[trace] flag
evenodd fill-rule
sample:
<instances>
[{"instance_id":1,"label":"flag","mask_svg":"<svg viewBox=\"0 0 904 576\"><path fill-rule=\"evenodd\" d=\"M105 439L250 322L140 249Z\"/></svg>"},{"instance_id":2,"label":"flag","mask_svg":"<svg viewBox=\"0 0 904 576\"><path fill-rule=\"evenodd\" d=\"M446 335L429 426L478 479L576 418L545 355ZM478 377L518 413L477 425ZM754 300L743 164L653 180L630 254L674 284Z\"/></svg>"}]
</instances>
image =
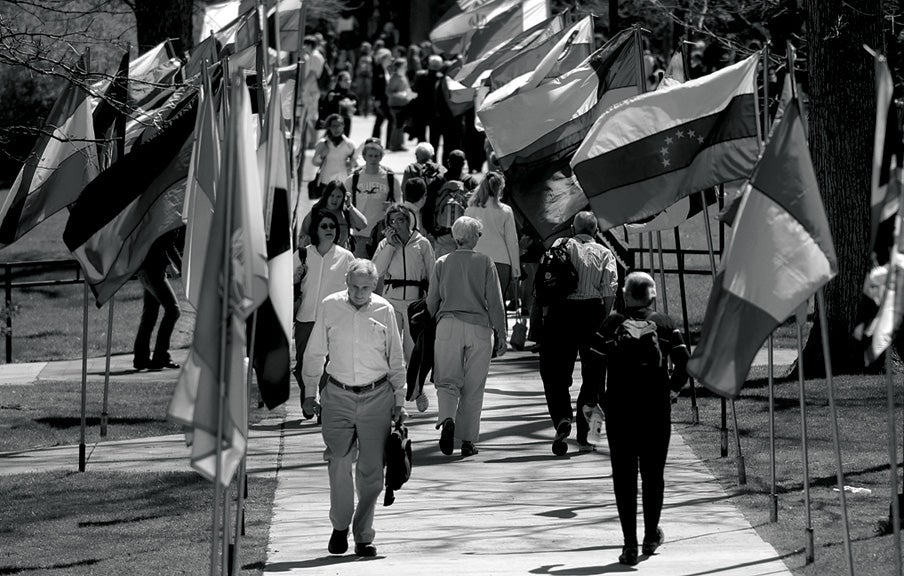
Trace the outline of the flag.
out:
<instances>
[{"instance_id":1,"label":"flag","mask_svg":"<svg viewBox=\"0 0 904 576\"><path fill-rule=\"evenodd\" d=\"M102 170L108 167L119 158L118 152L120 148L117 141L124 138L126 130L126 114L121 110L127 108L128 96L128 84L130 60L130 56L127 51L122 57L118 70L112 81L107 88L104 98L99 101L93 113L93 124L95 136L98 140L97 144L99 165Z\"/></svg>"},{"instance_id":2,"label":"flag","mask_svg":"<svg viewBox=\"0 0 904 576\"><path fill-rule=\"evenodd\" d=\"M167 412L172 419L191 429L191 467L209 480L215 480L217 445L221 447L221 484L228 487L246 450L247 440L247 388L244 369L245 321L267 296L267 274L259 175L249 123L252 119L248 94L241 77L234 75L230 95L231 113L228 122L224 156L218 182L219 191L205 264L205 270L193 341L188 358L181 372ZM222 385L225 408L220 422L218 412ZM228 296L226 324L223 324L224 294ZM228 259L228 277L225 273L224 258Z\"/></svg>"},{"instance_id":3,"label":"flag","mask_svg":"<svg viewBox=\"0 0 904 576\"><path fill-rule=\"evenodd\" d=\"M273 74L271 78L270 98L266 119L265 140L259 148L259 161L263 168L264 215L265 227L270 226L267 241L267 262L269 274L269 296L257 311L253 364L256 374L261 397L268 408L272 409L288 400L291 388L290 375L290 346L293 322L293 271L294 267L291 240L291 224L287 165L288 153L283 128L278 74Z\"/></svg>"},{"instance_id":4,"label":"flag","mask_svg":"<svg viewBox=\"0 0 904 576\"><path fill-rule=\"evenodd\" d=\"M209 34L199 43L194 46L191 51L187 62L185 66L185 74L186 78L191 78L200 73L202 68L205 64L209 66L219 61L218 52L217 40L214 34Z\"/></svg>"},{"instance_id":5,"label":"flag","mask_svg":"<svg viewBox=\"0 0 904 576\"><path fill-rule=\"evenodd\" d=\"M71 81L66 86L55 103L31 152L0 205L0 247L7 246L52 215L76 201L83 189L99 173L98 161L91 113L86 91L75 81ZM87 71L83 56L78 65L79 71Z\"/></svg>"},{"instance_id":6,"label":"flag","mask_svg":"<svg viewBox=\"0 0 904 576\"><path fill-rule=\"evenodd\" d=\"M706 207L717 203L717 195L712 187L702 193L695 193L684 197L655 216L644 220L627 224L626 228L629 233L643 233L670 230L702 212L704 205L702 196L706 201Z\"/></svg>"},{"instance_id":7,"label":"flag","mask_svg":"<svg viewBox=\"0 0 904 576\"><path fill-rule=\"evenodd\" d=\"M500 95L509 85L489 94L477 113L500 164L507 171L516 166L521 167L553 162L563 157L570 157L584 139L594 120L612 105L639 92L638 56L635 30L623 30L575 69L557 78L542 83L534 89L526 90L513 89L511 94Z\"/></svg>"},{"instance_id":8,"label":"flag","mask_svg":"<svg viewBox=\"0 0 904 576\"><path fill-rule=\"evenodd\" d=\"M464 63L479 59L486 54L491 53L503 44L524 31L522 16L522 3L512 7L484 25L473 28L466 37L463 53Z\"/></svg>"},{"instance_id":9,"label":"flag","mask_svg":"<svg viewBox=\"0 0 904 576\"><path fill-rule=\"evenodd\" d=\"M904 167L904 146L893 95L893 82L885 57L878 56L875 60L877 104L872 177L871 184L871 225L872 267L865 280L859 314L859 325L854 336L866 337L865 364L870 365L880 358L894 338L904 313L904 290L900 287L904 278L904 240L901 233L901 215L902 171Z\"/></svg>"},{"instance_id":10,"label":"flag","mask_svg":"<svg viewBox=\"0 0 904 576\"><path fill-rule=\"evenodd\" d=\"M439 51L451 54L463 52L472 34L477 30L488 27L495 19L509 15L513 7L521 12L521 25L516 34L547 18L549 13L547 0L459 0L446 13L429 33L429 39Z\"/></svg>"},{"instance_id":11,"label":"flag","mask_svg":"<svg viewBox=\"0 0 904 576\"><path fill-rule=\"evenodd\" d=\"M495 91L512 82L517 78L527 74L525 82L528 89L534 88L545 79L558 77L574 69L589 57L593 40L593 24L591 16L587 16L572 25L545 39L531 50L525 50L492 71L489 77L490 88Z\"/></svg>"},{"instance_id":12,"label":"flag","mask_svg":"<svg viewBox=\"0 0 904 576\"><path fill-rule=\"evenodd\" d=\"M213 211L216 199L216 181L219 173L220 161L220 142L216 109L217 96L212 89L209 76L206 69L202 69L202 85L199 97L200 107L194 133L195 134L188 172L185 199L183 209L183 221L186 225L184 253L182 270L183 282L186 298L193 309L197 311L199 307L205 257L213 219Z\"/></svg>"},{"instance_id":13,"label":"flag","mask_svg":"<svg viewBox=\"0 0 904 576\"><path fill-rule=\"evenodd\" d=\"M688 363L688 371L714 393L731 398L738 397L754 357L770 333L837 273L837 260L809 152L798 104L794 99L750 176L750 190L742 199L731 240L722 259L706 311L700 340Z\"/></svg>"},{"instance_id":14,"label":"flag","mask_svg":"<svg viewBox=\"0 0 904 576\"><path fill-rule=\"evenodd\" d=\"M276 13L279 12L279 35L280 43L279 47L282 52L296 52L300 51L299 25L301 0L281 0L268 11L268 40L271 48L276 49Z\"/></svg>"},{"instance_id":15,"label":"flag","mask_svg":"<svg viewBox=\"0 0 904 576\"><path fill-rule=\"evenodd\" d=\"M521 59L532 55L531 71L547 52L540 54L538 48L544 41L564 28L563 14L559 14L539 23L519 34L507 42L486 53L481 58L465 63L455 75L455 79L463 85L471 87L499 67L516 58ZM519 75L528 69L514 75Z\"/></svg>"},{"instance_id":16,"label":"flag","mask_svg":"<svg viewBox=\"0 0 904 576\"><path fill-rule=\"evenodd\" d=\"M197 89L185 87L182 99L170 109L164 125L158 128L152 138L137 145L121 159L91 182L72 206L63 236L64 241L84 270L86 279L96 298L98 307L102 306L140 267L152 243L163 234L182 225L181 215L183 206L185 183L192 150L192 136L197 110Z\"/></svg>"},{"instance_id":17,"label":"flag","mask_svg":"<svg viewBox=\"0 0 904 576\"><path fill-rule=\"evenodd\" d=\"M755 77L759 53L743 61L706 76L672 87L644 94L611 108L599 118L572 159L571 164L603 229L655 215L684 196L729 181L748 177L756 161L758 153L758 121L756 109Z\"/></svg>"}]
</instances>

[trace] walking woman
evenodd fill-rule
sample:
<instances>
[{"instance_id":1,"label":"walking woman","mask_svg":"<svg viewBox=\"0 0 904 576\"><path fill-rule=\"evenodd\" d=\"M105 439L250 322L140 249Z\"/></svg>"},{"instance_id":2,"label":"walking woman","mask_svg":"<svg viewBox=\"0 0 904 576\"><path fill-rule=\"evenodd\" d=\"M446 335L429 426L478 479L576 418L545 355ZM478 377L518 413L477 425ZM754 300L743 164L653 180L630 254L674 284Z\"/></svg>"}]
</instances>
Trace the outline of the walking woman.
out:
<instances>
[{"instance_id":1,"label":"walking woman","mask_svg":"<svg viewBox=\"0 0 904 576\"><path fill-rule=\"evenodd\" d=\"M440 258L435 265L427 298L428 311L437 321L433 375L438 397L438 428L442 429L439 444L443 455L453 454L455 438L461 439L461 455L466 457L479 453L476 444L479 436L480 420L486 380L493 351L501 357L506 351L506 319L496 269L491 258L474 250L481 236L482 224L474 218L463 216L456 220L452 227L452 235L457 247L455 251Z\"/></svg>"},{"instance_id":2,"label":"walking woman","mask_svg":"<svg viewBox=\"0 0 904 576\"><path fill-rule=\"evenodd\" d=\"M481 222L484 231L475 248L477 252L487 255L495 264L503 296L507 294L511 283L516 283L520 275L520 262L518 238L514 217L511 207L501 202L504 185L504 177L498 172L489 172L470 199L464 214Z\"/></svg>"},{"instance_id":3,"label":"walking woman","mask_svg":"<svg viewBox=\"0 0 904 576\"><path fill-rule=\"evenodd\" d=\"M339 246L354 252L352 231L364 230L367 226L367 218L351 203L351 197L342 180L334 179L326 184L321 198L315 203L310 212L302 221L301 234L297 245L303 247L311 242L310 236L308 236L312 215L319 211L325 210L335 215L339 223L339 231L334 242Z\"/></svg>"},{"instance_id":4,"label":"walking woman","mask_svg":"<svg viewBox=\"0 0 904 576\"><path fill-rule=\"evenodd\" d=\"M339 113L329 114L325 122L327 131L315 146L311 164L318 167L317 177L317 184L321 190L329 182L337 178L346 179L357 165L358 152L355 143L344 134L345 121Z\"/></svg>"},{"instance_id":5,"label":"walking woman","mask_svg":"<svg viewBox=\"0 0 904 576\"><path fill-rule=\"evenodd\" d=\"M336 244L340 226L339 220L335 214L328 210L313 211L308 233L312 244L299 249L300 264L296 271L296 283L300 280L301 285L300 304L297 309L294 327L294 336L296 347L296 366L293 372L304 392L304 386L302 380L302 361L307 343L311 335L319 305L327 295L344 290L346 286L346 276L354 257L350 251ZM314 415L305 413L305 417L309 418Z\"/></svg>"}]
</instances>

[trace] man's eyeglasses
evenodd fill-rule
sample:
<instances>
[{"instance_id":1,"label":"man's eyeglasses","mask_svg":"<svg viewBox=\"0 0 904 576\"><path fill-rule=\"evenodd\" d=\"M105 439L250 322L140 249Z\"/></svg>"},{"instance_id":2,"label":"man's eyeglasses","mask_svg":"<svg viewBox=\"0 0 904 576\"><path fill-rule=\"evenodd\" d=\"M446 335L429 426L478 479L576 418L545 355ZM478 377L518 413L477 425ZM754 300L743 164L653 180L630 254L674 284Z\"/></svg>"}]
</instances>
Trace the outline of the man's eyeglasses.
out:
<instances>
[{"instance_id":1,"label":"man's eyeglasses","mask_svg":"<svg viewBox=\"0 0 904 576\"><path fill-rule=\"evenodd\" d=\"M319 226L320 229L328 229L333 230L331 229L336 229L336 225L331 223L321 223Z\"/></svg>"}]
</instances>

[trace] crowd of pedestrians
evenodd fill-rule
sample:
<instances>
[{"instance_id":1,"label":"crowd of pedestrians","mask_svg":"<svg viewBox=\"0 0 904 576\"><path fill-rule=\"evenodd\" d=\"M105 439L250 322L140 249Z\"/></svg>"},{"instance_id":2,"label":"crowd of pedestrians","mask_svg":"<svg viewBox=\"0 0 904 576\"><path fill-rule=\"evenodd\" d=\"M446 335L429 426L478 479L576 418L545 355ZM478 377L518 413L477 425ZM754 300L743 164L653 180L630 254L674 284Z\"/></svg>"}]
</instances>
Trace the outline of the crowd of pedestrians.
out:
<instances>
[{"instance_id":1,"label":"crowd of pedestrians","mask_svg":"<svg viewBox=\"0 0 904 576\"><path fill-rule=\"evenodd\" d=\"M556 457L566 454L573 426L579 451L595 451L590 432L591 413L601 408L605 415L618 512L625 539L619 562L634 566L639 556L636 521L638 469L643 480L644 554L653 554L666 538L659 525L664 489L664 467L669 443L671 402L686 380L687 351L673 320L655 311L656 285L647 274L635 273L620 278L614 253L599 240L598 220L591 211L576 214L570 234L555 241L575 277L566 295L538 302L533 285L543 281L546 246L519 226L505 196L506 181L482 135L472 129L473 115L453 117L442 95L443 75L451 64L427 44L405 48L377 41L324 58L322 40L312 36L303 41L310 65L302 94L306 104L317 102L317 113L306 127L317 173L308 189L316 203L296 229L296 365L293 371L302 389L302 414L320 419L330 480L332 534L328 552L345 553L351 529L358 556L375 556L373 520L376 503L383 484L384 451L391 424L406 419L405 401L413 401L420 413L430 408L425 386L435 386L439 451L452 456L458 443L462 458L478 455L481 412L491 359L506 354L508 334L506 309L528 314L552 429L551 448ZM412 161L400 175L382 164L385 151L403 151L416 140ZM351 123L372 120L372 135L359 146L349 138ZM569 391L576 359L581 357L581 384L575 407ZM322 75L335 75L327 86Z\"/></svg>"}]
</instances>

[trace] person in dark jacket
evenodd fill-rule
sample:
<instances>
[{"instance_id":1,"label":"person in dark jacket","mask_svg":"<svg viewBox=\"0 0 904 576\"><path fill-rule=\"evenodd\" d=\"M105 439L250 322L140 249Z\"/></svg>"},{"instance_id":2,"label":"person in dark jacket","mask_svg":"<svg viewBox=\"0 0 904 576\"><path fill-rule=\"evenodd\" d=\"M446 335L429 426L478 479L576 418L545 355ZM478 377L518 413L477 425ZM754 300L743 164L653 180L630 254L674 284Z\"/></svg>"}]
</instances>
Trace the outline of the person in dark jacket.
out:
<instances>
[{"instance_id":1,"label":"person in dark jacket","mask_svg":"<svg viewBox=\"0 0 904 576\"><path fill-rule=\"evenodd\" d=\"M167 233L153 243L141 267L136 275L144 288L142 312L134 344L133 367L137 370L148 369L152 370L175 369L181 367L172 360L169 350L171 337L180 314L180 309L176 295L167 277L167 268L171 265L178 270L181 266L181 259L175 247L173 233ZM163 317L158 328L153 355L151 357L150 346L151 335L162 307Z\"/></svg>"},{"instance_id":2,"label":"person in dark jacket","mask_svg":"<svg viewBox=\"0 0 904 576\"><path fill-rule=\"evenodd\" d=\"M634 565L638 563L637 520L637 475L639 470L642 480L642 498L644 523L643 554L652 555L666 538L659 525L664 495L664 472L671 432L671 404L687 381L686 365L689 355L676 321L655 311L656 286L652 276L643 272L631 272L625 280L624 293L626 308L624 314L614 312L605 319L598 334L603 364L602 404L605 415L605 424L610 453L616 504L624 540L619 562L626 565ZM595 405L590 401L582 406L585 418L589 419ZM667 365L670 358L673 367L670 373Z\"/></svg>"}]
</instances>

